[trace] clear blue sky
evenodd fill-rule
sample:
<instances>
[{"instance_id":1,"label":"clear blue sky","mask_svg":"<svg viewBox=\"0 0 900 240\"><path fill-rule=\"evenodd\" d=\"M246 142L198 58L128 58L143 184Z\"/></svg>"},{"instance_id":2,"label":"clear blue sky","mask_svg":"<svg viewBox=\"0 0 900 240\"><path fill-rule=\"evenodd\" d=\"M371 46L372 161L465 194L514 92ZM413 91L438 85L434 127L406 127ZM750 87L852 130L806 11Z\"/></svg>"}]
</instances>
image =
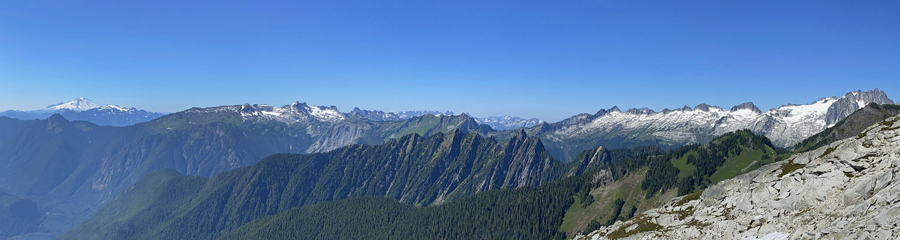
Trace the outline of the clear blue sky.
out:
<instances>
[{"instance_id":1,"label":"clear blue sky","mask_svg":"<svg viewBox=\"0 0 900 240\"><path fill-rule=\"evenodd\" d=\"M345 112L355 107L390 111L413 110L448 110L480 116L510 115L556 121L583 112L591 113L617 105L621 108L648 107L658 110L702 103L727 107L751 100L764 110L788 103L804 103L858 89L880 88L900 101L900 1L664 1L314 1L249 1L245 2L129 1L52 1L12 0L0 2L0 109L35 110L57 102L86 97L102 104L112 104L173 113L188 108L250 103L281 105L297 101L318 105L335 105Z\"/></svg>"}]
</instances>

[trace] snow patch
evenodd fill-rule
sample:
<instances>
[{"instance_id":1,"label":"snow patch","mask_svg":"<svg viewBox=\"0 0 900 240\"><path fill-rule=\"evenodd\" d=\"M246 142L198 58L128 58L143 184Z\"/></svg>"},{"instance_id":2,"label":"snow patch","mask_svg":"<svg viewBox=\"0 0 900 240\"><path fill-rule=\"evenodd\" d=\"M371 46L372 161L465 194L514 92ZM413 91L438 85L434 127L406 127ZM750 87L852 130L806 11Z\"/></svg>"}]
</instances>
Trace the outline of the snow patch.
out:
<instances>
[{"instance_id":1,"label":"snow patch","mask_svg":"<svg viewBox=\"0 0 900 240\"><path fill-rule=\"evenodd\" d=\"M243 105L239 108L235 108L231 111L238 111L245 121L252 120L273 120L288 123L294 123L308 119L312 119L320 121L329 121L331 122L344 120L346 116L333 107L309 106L305 104L295 103L294 104L278 107L262 104L248 105L250 104Z\"/></svg>"},{"instance_id":2,"label":"snow patch","mask_svg":"<svg viewBox=\"0 0 900 240\"><path fill-rule=\"evenodd\" d=\"M781 107L775 110L787 114L782 119L789 125L799 122L806 121L812 118L815 118L826 115L828 108L836 102L837 98L825 98L808 105L793 105Z\"/></svg>"},{"instance_id":3,"label":"snow patch","mask_svg":"<svg viewBox=\"0 0 900 240\"><path fill-rule=\"evenodd\" d=\"M101 110L112 110L114 109L120 111L130 111L134 109L132 108L127 108L116 105L105 105L100 107Z\"/></svg>"},{"instance_id":4,"label":"snow patch","mask_svg":"<svg viewBox=\"0 0 900 240\"><path fill-rule=\"evenodd\" d=\"M335 108L328 108L320 106L307 106L310 115L318 119L326 121L335 121L344 119L344 115Z\"/></svg>"}]
</instances>

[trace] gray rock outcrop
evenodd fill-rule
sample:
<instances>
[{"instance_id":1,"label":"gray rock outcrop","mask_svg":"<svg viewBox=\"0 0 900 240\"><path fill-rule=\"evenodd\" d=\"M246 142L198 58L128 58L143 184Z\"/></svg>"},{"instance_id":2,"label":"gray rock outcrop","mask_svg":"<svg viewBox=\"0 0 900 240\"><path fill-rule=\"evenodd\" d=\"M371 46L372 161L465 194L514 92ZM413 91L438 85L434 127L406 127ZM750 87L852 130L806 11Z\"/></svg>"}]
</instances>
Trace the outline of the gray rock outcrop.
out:
<instances>
[{"instance_id":1,"label":"gray rock outcrop","mask_svg":"<svg viewBox=\"0 0 900 240\"><path fill-rule=\"evenodd\" d=\"M825 118L827 126L830 126L845 118L857 110L862 108L869 103L887 104L891 104L894 102L887 97L886 93L876 88L873 90L864 92L859 90L848 93L829 107Z\"/></svg>"},{"instance_id":2,"label":"gray rock outcrop","mask_svg":"<svg viewBox=\"0 0 900 240\"><path fill-rule=\"evenodd\" d=\"M868 128L857 136L835 142L815 150L799 154L784 161L768 165L748 173L710 187L699 195L689 195L673 199L663 207L646 211L629 221L619 222L575 239L827 239L900 239L900 155L900 117L893 117Z\"/></svg>"},{"instance_id":3,"label":"gray rock outcrop","mask_svg":"<svg viewBox=\"0 0 900 240\"><path fill-rule=\"evenodd\" d=\"M736 111L744 109L748 109L756 113L762 113L762 112L758 107L753 104L753 102L746 102L741 104L733 106L730 111Z\"/></svg>"}]
</instances>

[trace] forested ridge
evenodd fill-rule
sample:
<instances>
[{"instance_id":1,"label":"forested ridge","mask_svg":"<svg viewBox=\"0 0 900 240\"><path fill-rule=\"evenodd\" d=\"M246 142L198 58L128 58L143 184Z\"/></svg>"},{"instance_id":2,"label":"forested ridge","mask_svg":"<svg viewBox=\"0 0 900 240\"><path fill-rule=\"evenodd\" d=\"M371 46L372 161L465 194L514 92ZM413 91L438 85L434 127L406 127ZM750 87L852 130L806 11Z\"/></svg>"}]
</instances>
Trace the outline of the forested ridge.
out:
<instances>
[{"instance_id":1,"label":"forested ridge","mask_svg":"<svg viewBox=\"0 0 900 240\"><path fill-rule=\"evenodd\" d=\"M406 204L422 206L447 202L487 190L539 185L559 178L566 171L566 165L554 159L543 149L539 139L521 133L502 144L474 133L468 134L455 130L447 134L439 133L425 138L416 134L408 135L381 145L351 145L327 153L307 154L275 154L261 160L258 164L218 174L212 178L187 181L175 172L154 175L124 192L90 219L71 231L62 238L103 238L123 235L132 226L140 225L148 230L126 235L140 238L170 238L209 239L234 229L253 219L282 212L295 207L354 197L379 196L394 199ZM182 202L163 207L155 203L148 204L146 199L153 199L157 202ZM156 216L166 221L156 222L142 220L141 216ZM119 217L123 211L141 213L133 217ZM197 189L180 195L169 189L193 189ZM155 186L154 182L166 182L169 186ZM126 225L117 225L117 221Z\"/></svg>"},{"instance_id":2,"label":"forested ridge","mask_svg":"<svg viewBox=\"0 0 900 240\"><path fill-rule=\"evenodd\" d=\"M701 190L714 183L711 178L725 163L728 158L740 155L745 151L754 151L759 150L763 152L760 158L751 160L757 161L772 162L781 160L782 156L778 156L788 151L775 147L767 138L754 134L747 129L728 133L704 145L690 145L671 151L667 154L657 157L664 159L660 161L652 161L649 165L649 170L642 183L641 188L647 191L648 197L660 191L664 191L674 187L678 187L678 195L688 194L696 190ZM686 163L693 169L693 173L684 177L678 177L681 170L669 161L664 160L682 158L686 158ZM756 167L761 166L757 163ZM741 171L745 172L751 169Z\"/></svg>"},{"instance_id":3,"label":"forested ridge","mask_svg":"<svg viewBox=\"0 0 900 240\"><path fill-rule=\"evenodd\" d=\"M613 182L638 169L655 166L664 170L648 171L644 178L648 189L664 180L677 181L678 170L668 161L674 157L680 157L691 151L708 153L692 161L703 168L718 168L723 164L710 159L728 155L738 155L744 151L771 148L771 144L765 137L757 136L746 130L727 134L706 145L695 145L683 147L667 153L654 146L611 150L609 155L616 155L616 160L612 164L592 169L580 175L566 178L541 186L483 192L453 202L431 207L418 207L402 204L390 199L349 199L296 208L271 216L260 218L241 227L226 235L221 239L242 239L259 237L277 239L507 239L565 239L566 235L560 228L562 218L573 203L576 195L581 200L581 207L592 204L593 197L588 192L604 183L597 179L601 172L609 174ZM636 214L637 209L632 206L625 208L625 201L617 198L613 203L615 215L609 220L588 226L586 230L613 223L617 220L627 220ZM707 179L712 173L708 170L700 170L698 176ZM657 192L679 187L671 183L666 189L658 188ZM702 189L708 185L696 185L689 189ZM646 181L652 179L661 181Z\"/></svg>"},{"instance_id":4,"label":"forested ridge","mask_svg":"<svg viewBox=\"0 0 900 240\"><path fill-rule=\"evenodd\" d=\"M135 238L224 239L264 238L281 239L547 239L567 237L561 226L568 211L610 205L614 209L612 218L594 219L584 230L631 218L640 211L632 199L596 200L592 189L644 172L639 188L650 198L670 189L678 189L679 195L704 189L737 163L741 164L737 172L749 171L765 162L778 160L783 150L773 148L767 139L745 130L726 134L705 145L692 145L665 152L654 146L603 151L594 148L579 155L582 162L561 164L539 149L540 141L522 132L507 143L500 145L477 134L463 134L457 131L425 138L413 134L379 146L353 145L324 154L275 154L255 165L219 174L209 179L182 176L170 170L152 174L122 194L87 221L65 235L62 239L111 238L130 236ZM550 181L585 165L585 161L606 161L606 165L589 167L581 174ZM527 167L536 177L509 178L499 173L521 172ZM454 185L459 189L470 189L471 194L451 195L452 191L443 191ZM471 190L494 183L500 190ZM548 166L542 172L532 172L536 166ZM514 179L532 179L522 186ZM463 156L494 156L472 160ZM427 161L399 161L420 158ZM679 159L687 159L685 164L677 164ZM166 189L183 189L183 193Z\"/></svg>"},{"instance_id":5,"label":"forested ridge","mask_svg":"<svg viewBox=\"0 0 900 240\"><path fill-rule=\"evenodd\" d=\"M588 180L583 175L565 179L538 187L527 186L515 189L486 191L452 202L436 206L420 207L403 204L391 199L379 198L356 198L324 203L296 208L272 216L264 217L249 223L222 237L221 239L248 239L252 238L273 239L564 239L566 235L558 230L562 220L563 214L573 201L571 196Z\"/></svg>"}]
</instances>

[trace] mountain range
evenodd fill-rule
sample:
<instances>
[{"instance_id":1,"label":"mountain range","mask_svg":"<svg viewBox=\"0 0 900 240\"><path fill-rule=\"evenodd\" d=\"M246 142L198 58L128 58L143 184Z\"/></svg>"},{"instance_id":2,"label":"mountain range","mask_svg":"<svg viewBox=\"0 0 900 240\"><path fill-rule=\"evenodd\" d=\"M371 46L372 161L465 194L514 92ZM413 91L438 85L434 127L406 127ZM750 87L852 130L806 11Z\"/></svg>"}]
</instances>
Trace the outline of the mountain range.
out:
<instances>
[{"instance_id":1,"label":"mountain range","mask_svg":"<svg viewBox=\"0 0 900 240\"><path fill-rule=\"evenodd\" d=\"M59 114L68 119L73 120L88 121L99 125L110 126L126 126L148 121L165 115L165 113L150 112L134 108L127 108L116 105L99 105L83 97L67 102L62 102L57 104L51 105L44 109L28 111L9 110L0 112L0 116L27 120L34 119L45 119L55 114Z\"/></svg>"},{"instance_id":2,"label":"mountain range","mask_svg":"<svg viewBox=\"0 0 900 240\"><path fill-rule=\"evenodd\" d=\"M672 150L686 144L710 142L717 132L729 129L739 130L743 126L770 126L751 130L755 133L784 137L781 142L772 139L775 148L798 142L835 123L828 118L842 119L853 110L872 102L890 102L886 95L878 89L866 92L855 91L840 97L825 98L806 105L788 105L761 113L753 104L743 104L727 110L702 104L696 107L659 111L634 109L623 112L614 107L593 115L583 114L555 123L544 122L526 129L498 131L465 114L428 114L399 120L371 119L361 113L345 114L333 107L313 106L298 102L280 107L252 104L190 109L167 115L145 122L122 127L104 126L85 121L70 121L59 112L42 120L22 120L0 117L0 167L0 188L5 189L11 198L34 201L43 214L39 230L51 236L61 233L92 213L147 174L163 168L171 168L183 175L209 177L238 168L253 165L267 156L278 153L324 153L356 144L380 145L414 134L427 138L437 134L474 134L498 143L506 143L523 135L540 140L542 152L562 162L583 163L575 172L581 173L595 166L611 163L603 157L608 149L653 145ZM61 108L98 109L85 101L76 101ZM435 201L424 201L416 204L430 204Z\"/></svg>"},{"instance_id":3,"label":"mountain range","mask_svg":"<svg viewBox=\"0 0 900 240\"><path fill-rule=\"evenodd\" d=\"M298 104L283 116L263 113L273 109L262 106L241 105L188 110L172 114L147 122L124 127L101 126L85 121L69 121L57 113L44 120L22 120L0 117L0 167L0 186L15 197L34 201L45 214L41 223L42 234L58 234L92 213L111 198L146 174L162 168L172 168L185 175L211 176L217 173L255 164L260 159L275 153L323 152L358 143L381 144L388 140L412 134L427 136L442 132L456 131L485 135L489 127L479 125L466 115L454 116L442 116L426 115L396 122L375 122L360 118L350 118L335 122L319 121L317 117L328 117L328 111L306 113L307 108Z\"/></svg>"},{"instance_id":4,"label":"mountain range","mask_svg":"<svg viewBox=\"0 0 900 240\"><path fill-rule=\"evenodd\" d=\"M183 176L169 169L149 174L98 211L93 217L65 235L61 239L154 238L210 239L221 237L234 239L247 238L319 239L327 236L347 238L428 238L433 235L454 238L545 238L566 236L558 230L567 220L562 217L572 203L573 195L590 198L591 187L603 186L605 179L641 174L645 182L664 184L642 186L652 196L673 186L664 183L678 179L668 171L656 172L636 169L655 169L653 162L669 158L646 158L663 153L636 151L612 153L603 148L585 151L577 160L566 165L552 158L543 150L539 139L527 136L522 129L502 145L473 133L465 134L455 130L448 134L438 133L430 137L406 136L378 146L352 145L322 154L281 154L270 156L251 167L220 173L209 179ZM697 176L718 176L724 166L713 166L713 171L703 171L701 162L724 158L731 159L754 153L772 152L772 145L764 138L745 131L727 134L705 147L690 146L671 154L676 157L693 152L710 153L714 155L696 160ZM354 196L385 197L391 200L365 198L353 200ZM449 222L469 222L465 225L445 226ZM612 155L629 155L628 159L612 159ZM485 233L474 229L496 229ZM606 165L605 172L596 170ZM335 200L339 208L331 207ZM373 212L385 212L383 217ZM536 190L528 186L541 186ZM361 222L357 218L371 219ZM347 228L360 230L347 232Z\"/></svg>"},{"instance_id":5,"label":"mountain range","mask_svg":"<svg viewBox=\"0 0 900 240\"><path fill-rule=\"evenodd\" d=\"M855 111L870 103L885 104L894 104L884 92L877 89L867 91L852 91L840 97L826 97L804 105L789 104L763 112L750 102L737 105L727 110L719 107L700 104L693 108L686 106L675 110L665 109L659 112L645 108L623 111L616 107L599 111L594 114L580 114L556 123L543 123L527 129L529 135L536 136L543 140L551 154L563 160L571 159L582 150L602 145L611 148L625 148L643 145L679 146L685 144L706 142L722 134L742 129L747 129L766 136L778 147L790 147L802 140L833 125Z\"/></svg>"},{"instance_id":6,"label":"mountain range","mask_svg":"<svg viewBox=\"0 0 900 240\"><path fill-rule=\"evenodd\" d=\"M253 166L221 173L211 178L189 177L168 169L151 173L103 207L95 216L61 237L65 239L132 238L231 239L262 238L293 239L347 238L352 239L440 238L491 239L519 238L564 239L580 232L588 234L577 239L660 238L673 237L688 239L720 236L761 238L804 236L820 238L824 236L892 238L896 236L896 185L891 158L899 148L893 143L900 120L889 118L850 136L814 151L794 155L780 150L766 138L745 130L725 134L704 145L689 145L666 153L639 149L615 153L601 148L585 151L564 167L540 149L540 141L519 130L510 141L493 154L481 155L478 145L494 142L477 134L463 134L459 129L447 134L438 133L430 137L406 136L379 146L353 145L323 154L281 154L270 156ZM442 194L485 185L490 179L503 179L497 191L473 192L469 197L442 198ZM850 126L874 115L856 113L829 128L834 133L837 126ZM896 105L869 104L865 111L899 109ZM508 185L513 178L539 180L543 185L531 180ZM496 171L499 166L517 166L515 171ZM395 167L418 162L425 165L418 167ZM499 159L524 159L503 163ZM497 178L493 173L513 174ZM480 171L477 166L487 166L488 171ZM806 221L791 221L799 216Z\"/></svg>"},{"instance_id":7,"label":"mountain range","mask_svg":"<svg viewBox=\"0 0 900 240\"><path fill-rule=\"evenodd\" d=\"M541 185L561 177L567 170L564 163L554 159L543 149L539 139L526 136L523 130L503 144L475 133L465 134L457 129L447 134L437 133L427 138L414 134L392 140L382 145L351 145L321 154L278 154L267 157L251 167L241 168L215 175L210 179L195 177L185 177L170 169L151 174L136 184L141 189L127 190L97 213L98 217L86 222L78 229L63 238L85 239L151 238L164 239L211 239L237 228L251 220L301 206L327 201L363 196L379 196L394 199L403 203L424 206L448 202L483 191ZM146 199L155 200L152 204L139 208L132 204ZM151 221L154 218L171 220L162 223ZM170 199L159 199L158 196L178 196ZM161 194L157 196L147 196L148 191ZM155 184L162 180L166 184Z\"/></svg>"},{"instance_id":8,"label":"mountain range","mask_svg":"<svg viewBox=\"0 0 900 240\"><path fill-rule=\"evenodd\" d=\"M358 108L354 108L348 115L358 114L369 120L376 121L393 121L404 120L413 117L430 114L431 115L453 115L452 111L441 112L437 111L403 111L396 113L373 110L362 110ZM479 124L485 124L496 130L508 130L531 127L541 123L542 121L536 118L527 119L506 115L506 116L474 117L472 118Z\"/></svg>"},{"instance_id":9,"label":"mountain range","mask_svg":"<svg viewBox=\"0 0 900 240\"><path fill-rule=\"evenodd\" d=\"M70 120L86 121L105 126L126 126L148 121L158 118L168 113L151 112L134 108L126 108L115 105L99 105L88 99L82 97L71 101L51 105L44 109L26 111L10 110L0 112L0 116L26 120L35 119L45 119L54 114L59 114ZM334 121L349 118L356 114L373 121L398 121L425 115L454 115L452 111L441 112L428 110L422 111L402 111L395 113L376 110L364 110L357 108L348 113L339 112L336 107L312 106L307 105L309 113L316 114L321 113L323 117L330 116ZM480 124L486 124L496 130L507 130L533 126L539 124L540 120L535 118L527 119L510 116L492 116L484 118L475 117L476 122ZM277 109L266 105L271 110Z\"/></svg>"}]
</instances>

